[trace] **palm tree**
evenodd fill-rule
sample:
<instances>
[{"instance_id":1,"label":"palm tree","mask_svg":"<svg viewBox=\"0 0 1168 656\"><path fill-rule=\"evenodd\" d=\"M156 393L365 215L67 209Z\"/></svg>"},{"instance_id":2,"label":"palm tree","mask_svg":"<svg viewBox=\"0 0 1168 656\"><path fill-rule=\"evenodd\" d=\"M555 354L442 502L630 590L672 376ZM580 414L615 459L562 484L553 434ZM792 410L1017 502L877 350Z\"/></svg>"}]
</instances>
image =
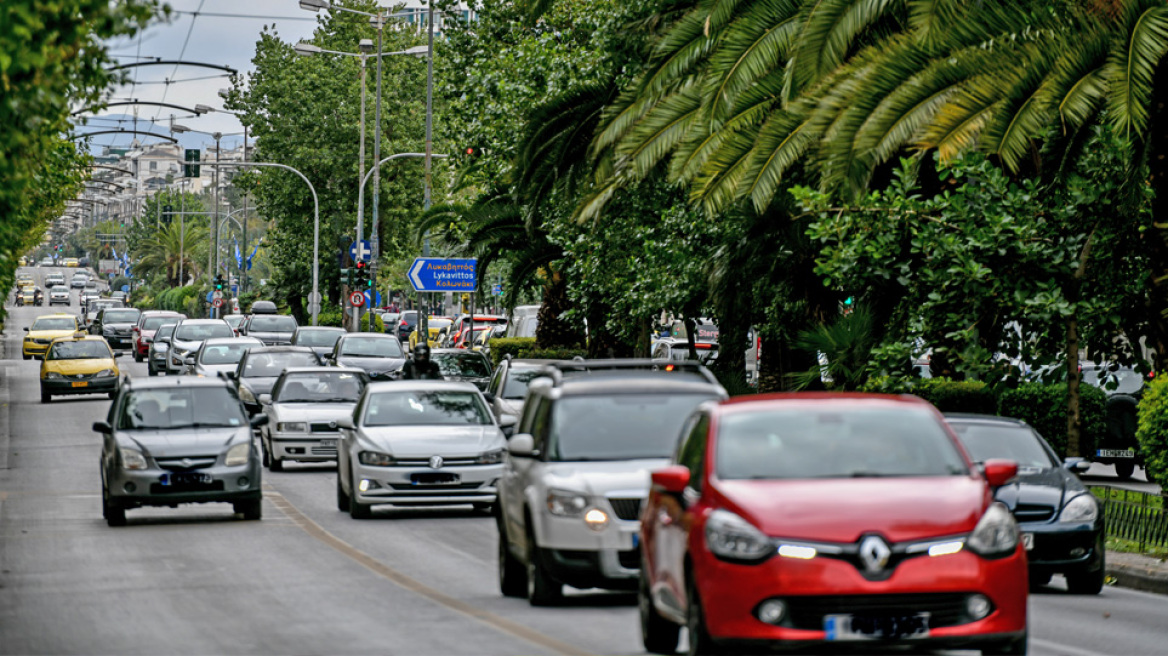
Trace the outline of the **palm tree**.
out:
<instances>
[{"instance_id":1,"label":"palm tree","mask_svg":"<svg viewBox=\"0 0 1168 656\"><path fill-rule=\"evenodd\" d=\"M199 251L206 254L206 228L198 225L185 226L185 236L179 223L172 223L159 229L142 241L137 252L136 273L141 276L163 275L171 287L182 286L185 281L179 279L180 263L184 276L197 276L202 270L198 263L207 259L199 256Z\"/></svg>"}]
</instances>

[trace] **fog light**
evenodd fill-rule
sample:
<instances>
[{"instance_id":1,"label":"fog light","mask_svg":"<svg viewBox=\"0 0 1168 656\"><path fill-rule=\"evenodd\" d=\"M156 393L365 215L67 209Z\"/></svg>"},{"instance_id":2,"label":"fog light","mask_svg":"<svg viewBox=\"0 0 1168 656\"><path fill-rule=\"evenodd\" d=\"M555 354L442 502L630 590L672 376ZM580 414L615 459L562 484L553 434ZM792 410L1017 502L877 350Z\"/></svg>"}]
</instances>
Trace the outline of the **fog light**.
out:
<instances>
[{"instance_id":1,"label":"fog light","mask_svg":"<svg viewBox=\"0 0 1168 656\"><path fill-rule=\"evenodd\" d=\"M373 488L377 487L377 483L369 479L362 479L358 486L359 491L366 492Z\"/></svg>"},{"instance_id":2,"label":"fog light","mask_svg":"<svg viewBox=\"0 0 1168 656\"><path fill-rule=\"evenodd\" d=\"M992 609L992 604L986 596L979 594L974 594L966 598L966 612L972 621L980 620L988 616Z\"/></svg>"},{"instance_id":3,"label":"fog light","mask_svg":"<svg viewBox=\"0 0 1168 656\"><path fill-rule=\"evenodd\" d=\"M596 508L592 508L585 513L584 520L588 527L598 531L604 529L609 520L608 515L602 510Z\"/></svg>"},{"instance_id":4,"label":"fog light","mask_svg":"<svg viewBox=\"0 0 1168 656\"><path fill-rule=\"evenodd\" d=\"M136 484L133 482L127 482L123 485L125 492L130 493L134 493L136 490Z\"/></svg>"},{"instance_id":5,"label":"fog light","mask_svg":"<svg viewBox=\"0 0 1168 656\"><path fill-rule=\"evenodd\" d=\"M237 481L238 487L243 488L247 488L250 484L250 480L246 477L240 477Z\"/></svg>"},{"instance_id":6,"label":"fog light","mask_svg":"<svg viewBox=\"0 0 1168 656\"><path fill-rule=\"evenodd\" d=\"M777 599L771 599L763 602L759 607L757 613L760 620L768 624L777 625L783 621L786 611L785 603Z\"/></svg>"},{"instance_id":7,"label":"fog light","mask_svg":"<svg viewBox=\"0 0 1168 656\"><path fill-rule=\"evenodd\" d=\"M1087 553L1086 549L1081 547L1077 547L1072 549L1071 549L1069 554L1071 558L1076 558L1081 557Z\"/></svg>"}]
</instances>

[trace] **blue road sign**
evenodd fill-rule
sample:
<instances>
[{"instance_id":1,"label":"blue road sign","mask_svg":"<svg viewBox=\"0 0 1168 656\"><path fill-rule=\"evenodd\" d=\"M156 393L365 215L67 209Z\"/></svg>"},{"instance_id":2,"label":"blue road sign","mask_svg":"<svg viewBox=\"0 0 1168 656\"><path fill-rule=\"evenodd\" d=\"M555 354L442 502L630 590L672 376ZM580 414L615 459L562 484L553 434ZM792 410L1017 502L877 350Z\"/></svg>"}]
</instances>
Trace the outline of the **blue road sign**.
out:
<instances>
[{"instance_id":1,"label":"blue road sign","mask_svg":"<svg viewBox=\"0 0 1168 656\"><path fill-rule=\"evenodd\" d=\"M208 292L206 296L206 302L210 304L213 300L213 292Z\"/></svg>"},{"instance_id":2,"label":"blue road sign","mask_svg":"<svg viewBox=\"0 0 1168 656\"><path fill-rule=\"evenodd\" d=\"M359 256L358 251L358 245L356 241L352 242L349 248L350 257L355 261L357 260L368 261L371 259L371 245L369 240L362 240L361 244L363 248Z\"/></svg>"},{"instance_id":3,"label":"blue road sign","mask_svg":"<svg viewBox=\"0 0 1168 656\"><path fill-rule=\"evenodd\" d=\"M492 296L503 296L503 285L497 284L492 286Z\"/></svg>"},{"instance_id":4,"label":"blue road sign","mask_svg":"<svg viewBox=\"0 0 1168 656\"><path fill-rule=\"evenodd\" d=\"M370 308L381 307L382 299L381 292L379 291L374 292L369 290L365 290L364 295L366 298L366 306Z\"/></svg>"},{"instance_id":5,"label":"blue road sign","mask_svg":"<svg viewBox=\"0 0 1168 656\"><path fill-rule=\"evenodd\" d=\"M127 294L130 290L130 286L128 285L122 285L121 287L121 291L123 292L127 292Z\"/></svg>"},{"instance_id":6,"label":"blue road sign","mask_svg":"<svg viewBox=\"0 0 1168 656\"><path fill-rule=\"evenodd\" d=\"M408 271L408 277L415 290L421 292L471 292L475 290L477 259L431 258L417 258Z\"/></svg>"}]
</instances>

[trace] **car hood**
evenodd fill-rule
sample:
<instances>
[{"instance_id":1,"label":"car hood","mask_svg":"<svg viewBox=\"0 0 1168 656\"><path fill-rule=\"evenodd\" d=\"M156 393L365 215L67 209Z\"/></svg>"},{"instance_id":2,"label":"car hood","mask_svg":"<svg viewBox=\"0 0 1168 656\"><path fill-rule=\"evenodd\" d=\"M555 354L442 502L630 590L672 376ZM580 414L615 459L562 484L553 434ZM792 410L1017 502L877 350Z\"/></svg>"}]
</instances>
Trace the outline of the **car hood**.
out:
<instances>
[{"instance_id":1,"label":"car hood","mask_svg":"<svg viewBox=\"0 0 1168 656\"><path fill-rule=\"evenodd\" d=\"M750 521L770 536L804 540L848 543L856 541L865 533L877 532L893 543L972 532L988 502L987 486L983 480L969 476L947 476L942 477L772 480L723 480L716 483L729 509Z\"/></svg>"},{"instance_id":2,"label":"car hood","mask_svg":"<svg viewBox=\"0 0 1168 656\"><path fill-rule=\"evenodd\" d=\"M279 377L247 377L240 380L243 386L248 388L254 395L265 394L270 394Z\"/></svg>"},{"instance_id":3,"label":"car hood","mask_svg":"<svg viewBox=\"0 0 1168 656\"><path fill-rule=\"evenodd\" d=\"M1050 507L1056 513L1071 496L1076 496L1086 490L1085 486L1069 471L1059 468L1050 468L1042 470L1023 471L1008 484L996 490L995 498L1005 504L1013 513L1021 509L1024 513L1017 518L1021 522L1027 521L1026 511L1041 511L1028 506L1041 506Z\"/></svg>"},{"instance_id":4,"label":"car hood","mask_svg":"<svg viewBox=\"0 0 1168 656\"><path fill-rule=\"evenodd\" d=\"M192 341L172 339L171 344L173 348L180 349L186 351L192 351L198 348L201 343L201 340L192 340Z\"/></svg>"},{"instance_id":5,"label":"car hood","mask_svg":"<svg viewBox=\"0 0 1168 656\"><path fill-rule=\"evenodd\" d=\"M424 458L436 455L447 457L474 456L488 451L504 449L505 440L498 428L493 425L437 426L405 426L363 427L361 431L364 437L379 449L397 458Z\"/></svg>"},{"instance_id":6,"label":"car hood","mask_svg":"<svg viewBox=\"0 0 1168 656\"><path fill-rule=\"evenodd\" d=\"M362 369L370 373L377 373L400 370L404 366L405 358L380 358L341 356L338 360L339 366L358 368Z\"/></svg>"},{"instance_id":7,"label":"car hood","mask_svg":"<svg viewBox=\"0 0 1168 656\"><path fill-rule=\"evenodd\" d=\"M245 425L240 427L229 427L178 429L151 431L122 431L118 433L120 443L147 452L155 458L163 458L193 456L204 456L221 453L231 442L244 442L251 439L250 429Z\"/></svg>"},{"instance_id":8,"label":"car hood","mask_svg":"<svg viewBox=\"0 0 1168 656\"><path fill-rule=\"evenodd\" d=\"M98 372L107 369L116 369L115 361L111 358L104 358L102 359L62 360L45 361L44 366L46 372L53 371L66 375L85 374Z\"/></svg>"},{"instance_id":9,"label":"car hood","mask_svg":"<svg viewBox=\"0 0 1168 656\"><path fill-rule=\"evenodd\" d=\"M356 403L319 403L313 404L285 403L278 403L271 406L281 422L301 422L330 421L346 417L351 417Z\"/></svg>"},{"instance_id":10,"label":"car hood","mask_svg":"<svg viewBox=\"0 0 1168 656\"><path fill-rule=\"evenodd\" d=\"M576 462L550 462L545 464L544 481L548 488L553 488L574 491L593 496L605 496L616 493L623 497L646 497L650 486L650 472L668 465L668 458L618 461Z\"/></svg>"}]
</instances>

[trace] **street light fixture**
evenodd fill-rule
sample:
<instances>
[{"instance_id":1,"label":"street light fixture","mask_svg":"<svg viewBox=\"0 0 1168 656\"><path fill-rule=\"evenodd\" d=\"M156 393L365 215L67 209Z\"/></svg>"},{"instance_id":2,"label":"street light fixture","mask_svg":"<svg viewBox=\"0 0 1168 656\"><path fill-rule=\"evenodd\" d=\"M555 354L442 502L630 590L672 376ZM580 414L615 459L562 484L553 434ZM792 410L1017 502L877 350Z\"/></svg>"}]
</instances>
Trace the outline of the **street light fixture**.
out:
<instances>
[{"instance_id":1,"label":"street light fixture","mask_svg":"<svg viewBox=\"0 0 1168 656\"><path fill-rule=\"evenodd\" d=\"M331 9L331 4L326 0L300 0L299 4L300 8L310 11L317 12L322 9Z\"/></svg>"},{"instance_id":2,"label":"street light fixture","mask_svg":"<svg viewBox=\"0 0 1168 656\"><path fill-rule=\"evenodd\" d=\"M307 42L301 41L296 44L293 49L298 55L305 56L309 56L320 53L324 50L318 46Z\"/></svg>"}]
</instances>

